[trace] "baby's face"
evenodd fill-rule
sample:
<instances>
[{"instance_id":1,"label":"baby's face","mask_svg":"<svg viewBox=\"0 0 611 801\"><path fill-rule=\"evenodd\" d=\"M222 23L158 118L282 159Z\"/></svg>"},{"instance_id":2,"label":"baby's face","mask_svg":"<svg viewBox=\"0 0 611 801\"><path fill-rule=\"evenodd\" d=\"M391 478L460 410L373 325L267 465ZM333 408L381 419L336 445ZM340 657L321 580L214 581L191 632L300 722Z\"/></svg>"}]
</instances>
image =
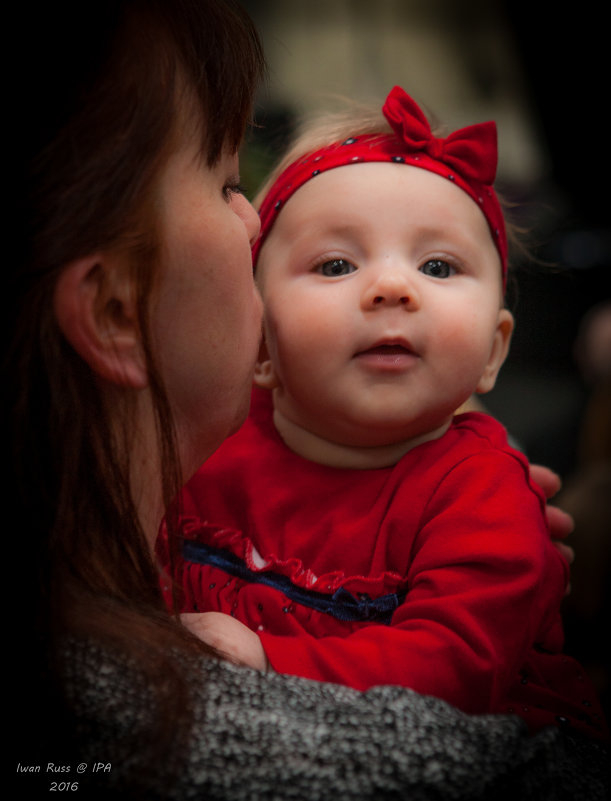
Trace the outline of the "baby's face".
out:
<instances>
[{"instance_id":1,"label":"baby's face","mask_svg":"<svg viewBox=\"0 0 611 801\"><path fill-rule=\"evenodd\" d=\"M292 196L280 214L259 256L258 277L264 300L266 338L277 386L274 395L275 406L291 421L324 438L346 445L379 446L425 434L442 425L473 392L490 390L505 354L511 331L511 315L503 309L500 259L482 212L468 195L448 180L422 169L402 164L370 163L334 168L309 181Z\"/></svg>"}]
</instances>

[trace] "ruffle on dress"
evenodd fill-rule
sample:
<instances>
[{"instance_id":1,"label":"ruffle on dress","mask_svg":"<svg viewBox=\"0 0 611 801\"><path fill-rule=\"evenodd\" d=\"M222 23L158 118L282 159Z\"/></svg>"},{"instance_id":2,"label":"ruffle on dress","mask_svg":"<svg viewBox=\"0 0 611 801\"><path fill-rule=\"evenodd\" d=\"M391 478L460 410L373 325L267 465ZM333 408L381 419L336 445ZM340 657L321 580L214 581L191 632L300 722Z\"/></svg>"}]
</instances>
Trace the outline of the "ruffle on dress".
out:
<instances>
[{"instance_id":1,"label":"ruffle on dress","mask_svg":"<svg viewBox=\"0 0 611 801\"><path fill-rule=\"evenodd\" d=\"M183 558L186 564L204 565L222 570L226 573L248 583L273 587L295 603L332 616L341 621L364 621L390 624L393 613L405 599L407 588L406 579L389 571L375 577L349 576L339 570L317 576L296 556L283 561L274 555L261 555L251 540L238 530L212 525L197 519L183 519L181 525Z\"/></svg>"}]
</instances>

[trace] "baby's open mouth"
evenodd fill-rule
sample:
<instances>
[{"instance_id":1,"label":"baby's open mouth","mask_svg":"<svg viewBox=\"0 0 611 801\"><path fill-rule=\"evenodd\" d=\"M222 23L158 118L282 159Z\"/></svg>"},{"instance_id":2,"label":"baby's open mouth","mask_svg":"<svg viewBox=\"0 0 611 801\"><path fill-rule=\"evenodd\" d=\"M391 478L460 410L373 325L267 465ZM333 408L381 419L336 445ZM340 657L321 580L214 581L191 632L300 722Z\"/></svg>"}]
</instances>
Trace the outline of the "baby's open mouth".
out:
<instances>
[{"instance_id":1,"label":"baby's open mouth","mask_svg":"<svg viewBox=\"0 0 611 801\"><path fill-rule=\"evenodd\" d=\"M378 345L361 352L361 353L365 353L385 355L396 355L409 354L413 352L408 347L398 344L381 344L383 345Z\"/></svg>"},{"instance_id":2,"label":"baby's open mouth","mask_svg":"<svg viewBox=\"0 0 611 801\"><path fill-rule=\"evenodd\" d=\"M357 356L364 356L368 355L375 356L385 356L390 357L394 356L417 355L407 343L393 342L375 344L355 354Z\"/></svg>"}]
</instances>

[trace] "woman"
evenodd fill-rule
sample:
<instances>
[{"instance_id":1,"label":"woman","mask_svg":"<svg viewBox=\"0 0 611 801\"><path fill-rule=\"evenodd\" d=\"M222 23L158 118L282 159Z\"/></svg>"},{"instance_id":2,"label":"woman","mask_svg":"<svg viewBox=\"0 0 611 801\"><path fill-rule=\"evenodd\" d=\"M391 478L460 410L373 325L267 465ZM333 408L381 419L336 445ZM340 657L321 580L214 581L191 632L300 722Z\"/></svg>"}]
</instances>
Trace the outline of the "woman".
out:
<instances>
[{"instance_id":1,"label":"woman","mask_svg":"<svg viewBox=\"0 0 611 801\"><path fill-rule=\"evenodd\" d=\"M21 258L7 264L9 341L6 381L11 472L8 499L20 516L12 564L23 564L18 591L18 670L12 686L20 705L12 730L19 789L78 790L82 797L173 798L277 798L484 797L492 792L543 798L568 786L573 798L601 796L600 749L551 730L531 740L513 718L470 718L437 701L391 687L365 693L242 669L224 663L166 612L153 552L158 526L178 487L245 417L260 325L260 303L252 282L250 243L259 230L255 214L238 191L237 151L263 64L259 42L250 22L229 0L110 0L81 9L42 6L34 30L22 27L29 80L13 110L17 134L10 157L26 167L12 191Z\"/></svg>"}]
</instances>

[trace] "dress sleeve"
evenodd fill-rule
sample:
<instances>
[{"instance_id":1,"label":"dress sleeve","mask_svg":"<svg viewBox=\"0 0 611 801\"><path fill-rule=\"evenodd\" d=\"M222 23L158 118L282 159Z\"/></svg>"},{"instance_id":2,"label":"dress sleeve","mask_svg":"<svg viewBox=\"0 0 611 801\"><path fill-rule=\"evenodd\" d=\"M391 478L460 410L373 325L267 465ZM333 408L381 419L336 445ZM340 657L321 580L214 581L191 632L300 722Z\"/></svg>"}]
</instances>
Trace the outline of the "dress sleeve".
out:
<instances>
[{"instance_id":1,"label":"dress sleeve","mask_svg":"<svg viewBox=\"0 0 611 801\"><path fill-rule=\"evenodd\" d=\"M561 631L555 623L567 579L567 566L551 544L544 513L544 501L530 485L525 466L510 453L493 451L470 456L453 468L439 483L428 502L408 565L403 566L408 586L406 599L394 614L390 626L368 624L345 637L302 637L289 639L262 632L259 637L274 670L349 685L362 690L379 684L396 684L439 697L471 713L493 710L535 642L555 631L556 640ZM408 486L400 503L409 504ZM559 649L561 641L547 644Z\"/></svg>"}]
</instances>

